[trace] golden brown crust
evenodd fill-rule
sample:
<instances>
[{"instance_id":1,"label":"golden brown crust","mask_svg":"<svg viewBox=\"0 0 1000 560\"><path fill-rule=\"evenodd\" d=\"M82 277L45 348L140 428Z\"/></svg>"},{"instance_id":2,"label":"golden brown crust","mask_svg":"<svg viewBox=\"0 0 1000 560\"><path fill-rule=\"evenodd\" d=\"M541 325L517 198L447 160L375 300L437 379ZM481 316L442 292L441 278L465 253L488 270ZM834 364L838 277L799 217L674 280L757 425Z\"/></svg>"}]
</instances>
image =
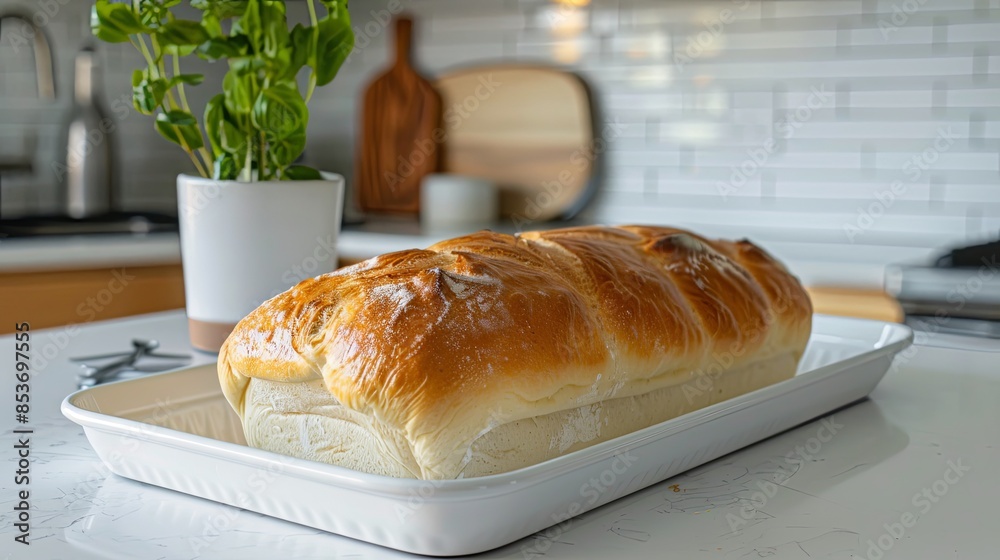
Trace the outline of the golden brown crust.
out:
<instances>
[{"instance_id":1,"label":"golden brown crust","mask_svg":"<svg viewBox=\"0 0 1000 560\"><path fill-rule=\"evenodd\" d=\"M374 416L404 434L415 457L422 457L452 441L470 441L494 425L620 397L645 393L705 367L713 354L729 352L736 356L734 367L789 351L800 357L809 334L812 306L800 283L779 263L748 241L711 241L683 230L651 226L599 227L595 226L511 235L484 232L445 241L426 249L390 253L301 283L265 303L241 321L220 352L220 380L229 401L240 413L249 378L296 383L321 378L341 405Z\"/></svg>"}]
</instances>

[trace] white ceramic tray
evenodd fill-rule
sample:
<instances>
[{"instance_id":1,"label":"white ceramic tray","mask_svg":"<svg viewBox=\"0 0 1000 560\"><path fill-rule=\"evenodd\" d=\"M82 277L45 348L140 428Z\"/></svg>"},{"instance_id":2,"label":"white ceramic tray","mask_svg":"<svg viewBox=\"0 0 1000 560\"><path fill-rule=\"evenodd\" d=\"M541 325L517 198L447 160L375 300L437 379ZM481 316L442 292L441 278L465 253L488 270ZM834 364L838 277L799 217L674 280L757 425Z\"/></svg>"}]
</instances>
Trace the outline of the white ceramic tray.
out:
<instances>
[{"instance_id":1,"label":"white ceramic tray","mask_svg":"<svg viewBox=\"0 0 1000 560\"><path fill-rule=\"evenodd\" d=\"M472 479L429 482L385 477L247 448L239 421L223 397L212 364L95 387L72 394L61 404L64 415L81 426L101 459L118 475L369 542L414 553L443 556L469 554L494 549L868 396L887 371L894 355L911 343L912 332L903 325L816 315L808 348L795 378L597 445L514 472Z\"/></svg>"}]
</instances>

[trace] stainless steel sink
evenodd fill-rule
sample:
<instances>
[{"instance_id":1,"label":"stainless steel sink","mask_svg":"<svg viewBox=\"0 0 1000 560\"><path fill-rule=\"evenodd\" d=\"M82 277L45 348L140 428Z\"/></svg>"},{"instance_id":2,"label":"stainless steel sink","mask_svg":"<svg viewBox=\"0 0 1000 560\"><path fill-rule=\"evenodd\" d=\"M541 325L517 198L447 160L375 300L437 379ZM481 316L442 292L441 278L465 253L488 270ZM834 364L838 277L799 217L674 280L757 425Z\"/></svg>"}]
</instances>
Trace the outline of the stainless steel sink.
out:
<instances>
[{"instance_id":1,"label":"stainless steel sink","mask_svg":"<svg viewBox=\"0 0 1000 560\"><path fill-rule=\"evenodd\" d=\"M177 217L155 213L140 213L116 212L97 216L77 219L67 216L37 216L7 219L0 219L0 238L46 236L118 234L139 234L178 231Z\"/></svg>"}]
</instances>

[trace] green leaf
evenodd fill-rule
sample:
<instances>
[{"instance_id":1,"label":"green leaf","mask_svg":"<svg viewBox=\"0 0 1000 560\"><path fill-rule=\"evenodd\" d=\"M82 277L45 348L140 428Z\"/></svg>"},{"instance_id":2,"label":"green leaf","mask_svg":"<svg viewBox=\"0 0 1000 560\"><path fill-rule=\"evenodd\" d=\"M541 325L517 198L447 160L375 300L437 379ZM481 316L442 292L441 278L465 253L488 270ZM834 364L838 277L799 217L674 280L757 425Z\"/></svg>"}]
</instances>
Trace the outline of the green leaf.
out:
<instances>
[{"instance_id":1,"label":"green leaf","mask_svg":"<svg viewBox=\"0 0 1000 560\"><path fill-rule=\"evenodd\" d=\"M197 51L200 57L209 60L217 60L223 58L233 58L241 56L245 53L241 48L241 42L230 38L214 37L198 46Z\"/></svg>"},{"instance_id":2,"label":"green leaf","mask_svg":"<svg viewBox=\"0 0 1000 560\"><path fill-rule=\"evenodd\" d=\"M187 20L174 20L160 27L156 33L161 45L178 45L196 46L205 42L210 38L208 33L205 29L199 22Z\"/></svg>"},{"instance_id":3,"label":"green leaf","mask_svg":"<svg viewBox=\"0 0 1000 560\"><path fill-rule=\"evenodd\" d=\"M268 139L268 155L275 167L282 168L290 165L301 155L305 148L306 142L306 137L304 133L286 137L274 138Z\"/></svg>"},{"instance_id":4,"label":"green leaf","mask_svg":"<svg viewBox=\"0 0 1000 560\"><path fill-rule=\"evenodd\" d=\"M183 126L196 125L197 121L191 113L180 110L170 110L172 111L167 111L157 116L157 120L162 120L170 124Z\"/></svg>"},{"instance_id":5,"label":"green leaf","mask_svg":"<svg viewBox=\"0 0 1000 560\"><path fill-rule=\"evenodd\" d=\"M186 141L188 145L192 150L196 150L202 148L204 144L201 134L196 124L192 126L179 126L177 127Z\"/></svg>"},{"instance_id":6,"label":"green leaf","mask_svg":"<svg viewBox=\"0 0 1000 560\"><path fill-rule=\"evenodd\" d=\"M338 17L329 16L317 22L318 35L313 66L318 86L326 85L331 82L352 51L354 44L354 34L350 26L350 20L347 10L343 9Z\"/></svg>"},{"instance_id":7,"label":"green leaf","mask_svg":"<svg viewBox=\"0 0 1000 560\"><path fill-rule=\"evenodd\" d=\"M140 77L139 83L133 86L133 104L137 111L143 114L150 115L161 105L166 92L169 88L168 83L163 79L155 79L151 80L145 77L149 73L145 71L136 71L133 75L133 82Z\"/></svg>"},{"instance_id":8,"label":"green leaf","mask_svg":"<svg viewBox=\"0 0 1000 560\"><path fill-rule=\"evenodd\" d=\"M235 58L229 60L230 64L230 68L236 72L241 76L245 76L256 73L265 67L265 63L262 59L248 55L243 57Z\"/></svg>"},{"instance_id":9,"label":"green leaf","mask_svg":"<svg viewBox=\"0 0 1000 560\"><path fill-rule=\"evenodd\" d=\"M157 118L154 123L154 126L157 132L167 140L179 145L183 145L182 144L175 127Z\"/></svg>"},{"instance_id":10,"label":"green leaf","mask_svg":"<svg viewBox=\"0 0 1000 560\"><path fill-rule=\"evenodd\" d=\"M240 165L231 153L223 153L217 156L213 164L213 178L216 180L236 180L240 172Z\"/></svg>"},{"instance_id":11,"label":"green leaf","mask_svg":"<svg viewBox=\"0 0 1000 560\"><path fill-rule=\"evenodd\" d=\"M232 30L232 34L242 34L246 36L254 52L260 52L262 47L263 32L262 25L260 4L259 0L248 0L243 14L234 24Z\"/></svg>"},{"instance_id":12,"label":"green leaf","mask_svg":"<svg viewBox=\"0 0 1000 560\"><path fill-rule=\"evenodd\" d=\"M282 176L282 180L323 180L320 172L310 167L299 165L291 165L284 169Z\"/></svg>"},{"instance_id":13,"label":"green leaf","mask_svg":"<svg viewBox=\"0 0 1000 560\"><path fill-rule=\"evenodd\" d=\"M246 134L239 128L229 120L223 121L220 133L220 144L224 152L232 154L242 161L245 156L248 145L248 140Z\"/></svg>"},{"instance_id":14,"label":"green leaf","mask_svg":"<svg viewBox=\"0 0 1000 560\"><path fill-rule=\"evenodd\" d=\"M192 0L191 5L195 8L210 13L220 20L225 19L242 16L246 9L247 4L247 0Z\"/></svg>"},{"instance_id":15,"label":"green leaf","mask_svg":"<svg viewBox=\"0 0 1000 560\"><path fill-rule=\"evenodd\" d=\"M291 54L285 71L281 74L280 78L286 80L293 80L303 66L309 63L313 56L315 43L313 39L313 30L298 24L292 30L290 36L290 46Z\"/></svg>"},{"instance_id":16,"label":"green leaf","mask_svg":"<svg viewBox=\"0 0 1000 560\"><path fill-rule=\"evenodd\" d=\"M236 68L231 68L224 77L223 82L223 88L225 99L225 107L232 114L237 116L250 114L253 103L250 93L250 87L248 83L248 77L239 74Z\"/></svg>"},{"instance_id":17,"label":"green leaf","mask_svg":"<svg viewBox=\"0 0 1000 560\"><path fill-rule=\"evenodd\" d=\"M320 0L330 15L336 17L340 17L342 13L346 15L348 6L348 0Z\"/></svg>"},{"instance_id":18,"label":"green leaf","mask_svg":"<svg viewBox=\"0 0 1000 560\"><path fill-rule=\"evenodd\" d=\"M206 105L204 116L204 123L207 139L215 154L219 154L223 153L221 131L223 123L226 119L226 114L223 94L216 94Z\"/></svg>"},{"instance_id":19,"label":"green leaf","mask_svg":"<svg viewBox=\"0 0 1000 560\"><path fill-rule=\"evenodd\" d=\"M263 25L262 34L262 46L261 51L265 57L272 59L281 58L283 53L286 60L289 56L290 33L283 3L265 2L261 8L261 20Z\"/></svg>"},{"instance_id":20,"label":"green leaf","mask_svg":"<svg viewBox=\"0 0 1000 560\"><path fill-rule=\"evenodd\" d=\"M173 87L179 84L198 85L203 82L204 76L200 74L179 74L172 77L169 82L169 87Z\"/></svg>"},{"instance_id":21,"label":"green leaf","mask_svg":"<svg viewBox=\"0 0 1000 560\"><path fill-rule=\"evenodd\" d=\"M106 0L97 0L91 11L91 28L94 35L104 41L114 43L129 42L129 35L147 32L145 28L129 4L113 4Z\"/></svg>"},{"instance_id":22,"label":"green leaf","mask_svg":"<svg viewBox=\"0 0 1000 560\"><path fill-rule=\"evenodd\" d=\"M180 0L139 0L138 4L139 16L142 23L149 28L154 29L158 28L168 16L170 11L169 8L173 7L180 3Z\"/></svg>"},{"instance_id":23,"label":"green leaf","mask_svg":"<svg viewBox=\"0 0 1000 560\"><path fill-rule=\"evenodd\" d=\"M205 12L202 17L201 24L211 38L223 37L223 31L220 19L212 12Z\"/></svg>"},{"instance_id":24,"label":"green leaf","mask_svg":"<svg viewBox=\"0 0 1000 560\"><path fill-rule=\"evenodd\" d=\"M308 109L298 89L288 84L278 84L262 91L255 102L251 114L252 123L254 127L264 132L269 141L273 138L281 138L300 134L304 136L308 120Z\"/></svg>"},{"instance_id":25,"label":"green leaf","mask_svg":"<svg viewBox=\"0 0 1000 560\"><path fill-rule=\"evenodd\" d=\"M196 150L202 147L203 143L200 132L194 119L190 114L182 111L172 111L165 113L159 113L156 118L155 125L156 130L166 139L190 150Z\"/></svg>"}]
</instances>

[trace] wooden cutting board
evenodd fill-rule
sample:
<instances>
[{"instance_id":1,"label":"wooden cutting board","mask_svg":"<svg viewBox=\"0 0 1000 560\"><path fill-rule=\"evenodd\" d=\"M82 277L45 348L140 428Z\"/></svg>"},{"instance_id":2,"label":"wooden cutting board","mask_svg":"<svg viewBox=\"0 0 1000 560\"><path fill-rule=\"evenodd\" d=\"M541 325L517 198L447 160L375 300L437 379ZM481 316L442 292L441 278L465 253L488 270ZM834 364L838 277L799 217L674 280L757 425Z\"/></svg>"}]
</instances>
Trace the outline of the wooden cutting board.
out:
<instances>
[{"instance_id":1,"label":"wooden cutting board","mask_svg":"<svg viewBox=\"0 0 1000 560\"><path fill-rule=\"evenodd\" d=\"M414 213L419 212L419 186L424 175L440 170L440 135L435 142L434 133L441 125L442 103L440 96L429 81L421 76L412 66L410 56L412 45L412 19L400 16L395 23L396 57L392 66L369 85L364 92L358 159L355 182L361 208L367 212Z\"/></svg>"},{"instance_id":2,"label":"wooden cutting board","mask_svg":"<svg viewBox=\"0 0 1000 560\"><path fill-rule=\"evenodd\" d=\"M590 95L585 83L576 75L553 68L539 65L494 65L465 68L448 74L434 82L444 102L444 126L447 133L442 166L445 172L484 177L501 186L501 213L516 221L540 221L560 217L569 218L581 208L596 187L594 129Z\"/></svg>"}]
</instances>

